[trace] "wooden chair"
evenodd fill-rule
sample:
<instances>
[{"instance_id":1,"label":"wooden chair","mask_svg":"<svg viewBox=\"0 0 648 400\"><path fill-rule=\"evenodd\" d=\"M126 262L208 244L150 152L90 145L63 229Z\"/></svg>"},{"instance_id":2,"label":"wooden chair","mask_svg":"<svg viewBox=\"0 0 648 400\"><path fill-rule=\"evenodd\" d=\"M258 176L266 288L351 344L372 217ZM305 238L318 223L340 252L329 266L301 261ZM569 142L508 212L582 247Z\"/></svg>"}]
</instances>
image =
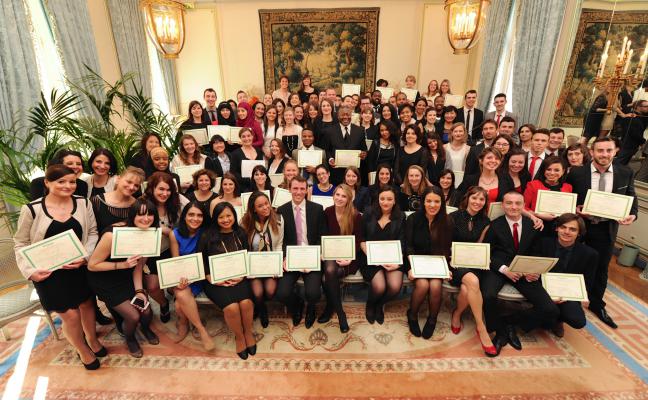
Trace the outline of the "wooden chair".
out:
<instances>
[{"instance_id":1,"label":"wooden chair","mask_svg":"<svg viewBox=\"0 0 648 400\"><path fill-rule=\"evenodd\" d=\"M0 329L5 340L10 340L9 332L4 328L8 324L24 317L34 315L45 318L53 334L57 340L60 340L59 336L53 321L49 313L43 309L39 299L33 286L30 281L22 277L17 266L14 249L14 243L12 239L0 239Z\"/></svg>"}]
</instances>

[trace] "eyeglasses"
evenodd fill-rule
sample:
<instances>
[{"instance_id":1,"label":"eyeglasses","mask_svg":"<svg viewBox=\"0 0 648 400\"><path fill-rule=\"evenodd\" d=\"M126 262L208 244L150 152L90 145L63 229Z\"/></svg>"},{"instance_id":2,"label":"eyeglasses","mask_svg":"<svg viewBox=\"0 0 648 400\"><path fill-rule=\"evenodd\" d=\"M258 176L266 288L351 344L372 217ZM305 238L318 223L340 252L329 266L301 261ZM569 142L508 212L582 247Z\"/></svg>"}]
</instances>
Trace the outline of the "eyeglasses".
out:
<instances>
[{"instance_id":1,"label":"eyeglasses","mask_svg":"<svg viewBox=\"0 0 648 400\"><path fill-rule=\"evenodd\" d=\"M497 143L493 146L498 147L510 147L510 144L508 143Z\"/></svg>"}]
</instances>

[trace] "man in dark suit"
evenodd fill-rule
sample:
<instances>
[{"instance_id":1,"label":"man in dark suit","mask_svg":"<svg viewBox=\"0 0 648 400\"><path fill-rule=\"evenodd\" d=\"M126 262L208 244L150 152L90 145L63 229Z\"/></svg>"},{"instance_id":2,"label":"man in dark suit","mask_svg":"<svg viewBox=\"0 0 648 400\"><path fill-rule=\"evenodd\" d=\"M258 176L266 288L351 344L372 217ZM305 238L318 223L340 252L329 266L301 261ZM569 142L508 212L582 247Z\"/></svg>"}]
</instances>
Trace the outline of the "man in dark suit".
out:
<instances>
[{"instance_id":1,"label":"man in dark suit","mask_svg":"<svg viewBox=\"0 0 648 400\"><path fill-rule=\"evenodd\" d=\"M481 142L471 147L466 159L466 163L465 167L464 176L466 176L480 173L479 156L485 148L491 147L497 135L497 125L494 120L487 120L483 122L481 133L483 138Z\"/></svg>"},{"instance_id":2,"label":"man in dark suit","mask_svg":"<svg viewBox=\"0 0 648 400\"><path fill-rule=\"evenodd\" d=\"M306 179L299 175L290 180L289 187L293 200L281 206L277 210L282 217L284 224L283 250L285 255L286 246L303 245L321 245L321 236L326 234L326 219L321 205L305 200L308 185ZM292 315L294 327L300 324L302 317L304 302L295 292L295 284L300 276L303 278L307 307L305 325L308 329L312 326L316 318L315 307L321 296L322 271L304 272L284 271L283 277L279 279L276 295L277 299L287 306Z\"/></svg>"},{"instance_id":3,"label":"man in dark suit","mask_svg":"<svg viewBox=\"0 0 648 400\"><path fill-rule=\"evenodd\" d=\"M365 160L367 153L365 138L363 130L358 126L351 124L351 109L345 106L341 106L338 112L338 118L339 124L335 124L331 129L327 130L324 136L324 141L322 146L326 153L329 164L331 167L331 183L337 185L343 182L345 167L337 167L335 163L335 154L336 150L361 150L360 159Z\"/></svg>"},{"instance_id":4,"label":"man in dark suit","mask_svg":"<svg viewBox=\"0 0 648 400\"><path fill-rule=\"evenodd\" d=\"M575 214L565 212L555 220L557 238L547 237L543 238L537 255L541 257L550 257L559 259L558 263L552 268L551 273L563 273L583 275L586 283L586 287L590 287L593 280L596 266L598 262L598 254L595 250L584 244L576 241L586 232L585 223L582 218ZM564 329L563 322L575 329L582 329L586 324L586 318L580 302L574 301L562 301L558 300L556 304L561 312L558 322L550 328L557 337L564 337Z\"/></svg>"},{"instance_id":5,"label":"man in dark suit","mask_svg":"<svg viewBox=\"0 0 648 400\"><path fill-rule=\"evenodd\" d=\"M464 106L458 109L455 122L461 122L465 124L469 139L468 144L472 145L478 142L482 137L482 125L484 122L484 115L483 111L475 108L477 98L477 94L476 90L470 90L465 93L464 100Z\"/></svg>"},{"instance_id":6,"label":"man in dark suit","mask_svg":"<svg viewBox=\"0 0 648 400\"><path fill-rule=\"evenodd\" d=\"M562 155L562 151L564 151L564 144L565 133L562 128L553 128L549 130L549 138L547 147L545 151L547 155L552 155L560 157Z\"/></svg>"},{"instance_id":7,"label":"man in dark suit","mask_svg":"<svg viewBox=\"0 0 648 400\"><path fill-rule=\"evenodd\" d=\"M617 328L616 324L606 311L603 297L607 286L608 274L608 265L610 261L619 226L632 224L637 219L638 205L634 185L633 171L627 167L620 164L612 163L616 151L614 138L609 137L599 137L593 142L590 152L592 161L581 167L572 168L567 178L567 182L573 186L573 192L578 194L578 210L582 209L587 193L589 189L615 193L634 197L629 216L622 220L616 221L582 214L586 221L587 232L585 236L585 243L599 252L599 258L594 281L588 290L590 299L589 309L602 321L613 328Z\"/></svg>"},{"instance_id":8,"label":"man in dark suit","mask_svg":"<svg viewBox=\"0 0 648 400\"><path fill-rule=\"evenodd\" d=\"M217 118L218 114L217 109L217 96L216 91L212 88L208 88L204 90L203 96L206 104L203 110L202 121L207 124L217 124L218 122Z\"/></svg>"},{"instance_id":9,"label":"man in dark suit","mask_svg":"<svg viewBox=\"0 0 648 400\"><path fill-rule=\"evenodd\" d=\"M539 274L522 274L509 271L509 265L516 255L533 255L538 252L536 247L542 234L534 229L532 220L521 215L524 205L524 197L516 191L509 191L504 195L502 204L505 214L492 222L483 242L490 244L491 258L491 269L485 273L481 287L483 299L485 321L488 330L496 332L493 342L498 351L508 343L517 350L521 350L522 345L515 331L515 325L519 325L525 332L541 326L553 326L559 315L559 309L553 302L539 280ZM502 318L497 299L498 294L505 283L509 283L517 289L533 306L530 310L518 313L508 318Z\"/></svg>"},{"instance_id":10,"label":"man in dark suit","mask_svg":"<svg viewBox=\"0 0 648 400\"><path fill-rule=\"evenodd\" d=\"M648 100L640 100L635 107L635 116L631 118L627 118L627 130L624 135L622 141L621 149L617 157L617 162L624 165L628 164L640 146L646 142L644 138L644 132L648 124Z\"/></svg>"}]
</instances>

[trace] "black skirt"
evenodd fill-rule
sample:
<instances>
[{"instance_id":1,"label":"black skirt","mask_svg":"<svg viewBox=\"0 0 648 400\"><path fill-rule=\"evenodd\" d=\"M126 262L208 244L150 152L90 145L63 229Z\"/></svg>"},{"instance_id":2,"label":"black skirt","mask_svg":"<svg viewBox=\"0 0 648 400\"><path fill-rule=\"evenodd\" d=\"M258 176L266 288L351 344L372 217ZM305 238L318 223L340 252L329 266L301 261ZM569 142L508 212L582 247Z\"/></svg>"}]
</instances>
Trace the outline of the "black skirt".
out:
<instances>
[{"instance_id":1,"label":"black skirt","mask_svg":"<svg viewBox=\"0 0 648 400\"><path fill-rule=\"evenodd\" d=\"M80 304L89 299L92 295L86 279L86 266L82 266L76 269L60 269L55 271L46 279L40 282L33 282L43 308L47 311L64 312L68 310L78 308Z\"/></svg>"},{"instance_id":2,"label":"black skirt","mask_svg":"<svg viewBox=\"0 0 648 400\"><path fill-rule=\"evenodd\" d=\"M238 303L244 300L253 298L253 295L250 283L248 279L245 279L234 286L227 287L214 285L205 280L203 284L203 290L208 298L215 304L222 309L233 303Z\"/></svg>"},{"instance_id":3,"label":"black skirt","mask_svg":"<svg viewBox=\"0 0 648 400\"><path fill-rule=\"evenodd\" d=\"M370 283L373 279L376 274L381 270L384 270L386 274L387 272L382 266L370 265L362 265L360 268L361 275L362 275L365 282ZM404 264L396 270L401 272L406 273L406 268Z\"/></svg>"},{"instance_id":4,"label":"black skirt","mask_svg":"<svg viewBox=\"0 0 648 400\"><path fill-rule=\"evenodd\" d=\"M469 273L475 274L480 281L487 271L487 270L474 269L468 268L452 268L452 279L450 280L450 284L456 287L460 287L464 276Z\"/></svg>"},{"instance_id":5,"label":"black skirt","mask_svg":"<svg viewBox=\"0 0 648 400\"><path fill-rule=\"evenodd\" d=\"M89 271L87 275L88 282L90 286L99 299L104 302L107 306L112 308L126 301L131 301L135 294L135 290L133 280L133 268L98 272L93 272Z\"/></svg>"}]
</instances>

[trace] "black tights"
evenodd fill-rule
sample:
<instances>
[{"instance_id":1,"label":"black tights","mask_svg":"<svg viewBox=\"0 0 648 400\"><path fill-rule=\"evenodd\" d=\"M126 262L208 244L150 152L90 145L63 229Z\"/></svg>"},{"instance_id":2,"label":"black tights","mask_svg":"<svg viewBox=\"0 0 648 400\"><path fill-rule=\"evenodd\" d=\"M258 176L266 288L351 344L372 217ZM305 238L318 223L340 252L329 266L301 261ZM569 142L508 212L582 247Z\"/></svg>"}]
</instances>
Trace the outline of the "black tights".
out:
<instances>
[{"instance_id":1,"label":"black tights","mask_svg":"<svg viewBox=\"0 0 648 400\"><path fill-rule=\"evenodd\" d=\"M379 270L371 280L367 303L379 307L381 307L398 295L402 287L403 275L402 271L397 270L393 271Z\"/></svg>"},{"instance_id":2,"label":"black tights","mask_svg":"<svg viewBox=\"0 0 648 400\"><path fill-rule=\"evenodd\" d=\"M426 298L428 297L429 317L436 318L440 309L441 303L442 283L442 279L432 279L420 278L414 280L414 289L411 296L410 307L411 312L414 316L418 315L419 310L421 305Z\"/></svg>"},{"instance_id":3,"label":"black tights","mask_svg":"<svg viewBox=\"0 0 648 400\"><path fill-rule=\"evenodd\" d=\"M254 297L254 302L257 306L262 304L266 301L272 300L275 295L277 288L277 279L273 278L257 278L251 280L251 285Z\"/></svg>"},{"instance_id":4,"label":"black tights","mask_svg":"<svg viewBox=\"0 0 648 400\"><path fill-rule=\"evenodd\" d=\"M139 322L144 330L148 330L152 319L152 312L150 307L143 312L141 312L131 305L129 301L124 301L118 305L109 309L114 316L119 314L119 318L115 317L117 325L121 322L122 332L126 338L134 338L136 328Z\"/></svg>"},{"instance_id":5,"label":"black tights","mask_svg":"<svg viewBox=\"0 0 648 400\"><path fill-rule=\"evenodd\" d=\"M343 267L339 267L337 262L328 260L330 261L325 261L324 277L324 281L323 285L327 301L326 308L327 310L334 311L338 314L343 313L341 294L340 289L340 280L344 275L344 271Z\"/></svg>"}]
</instances>

